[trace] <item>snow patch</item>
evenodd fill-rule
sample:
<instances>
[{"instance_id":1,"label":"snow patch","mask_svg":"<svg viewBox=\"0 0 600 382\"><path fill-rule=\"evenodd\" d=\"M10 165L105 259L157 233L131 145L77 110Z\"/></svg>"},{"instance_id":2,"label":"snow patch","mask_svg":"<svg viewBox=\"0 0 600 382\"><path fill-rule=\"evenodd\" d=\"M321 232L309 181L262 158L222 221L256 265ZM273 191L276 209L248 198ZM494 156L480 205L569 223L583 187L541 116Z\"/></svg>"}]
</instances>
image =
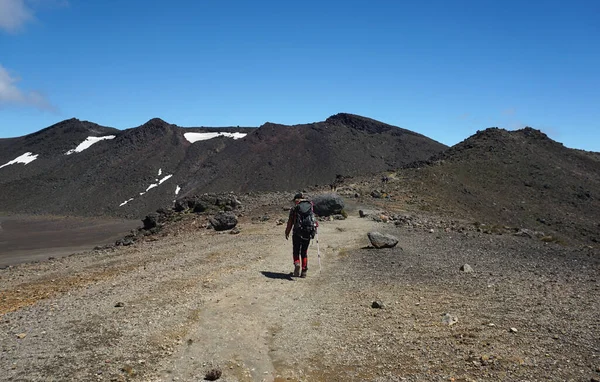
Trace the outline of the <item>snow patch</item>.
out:
<instances>
[{"instance_id":1,"label":"snow patch","mask_svg":"<svg viewBox=\"0 0 600 382\"><path fill-rule=\"evenodd\" d=\"M147 188L144 193L149 191L151 189L156 187L164 182L173 176L172 174L166 176L161 179L160 180L156 179L157 183L150 184Z\"/></svg>"},{"instance_id":2,"label":"snow patch","mask_svg":"<svg viewBox=\"0 0 600 382\"><path fill-rule=\"evenodd\" d=\"M110 136L95 137L89 136L91 137L87 137L85 141L81 143L74 149L72 149L66 152L65 155L70 155L76 152L81 152L90 147L94 144L100 141L113 139L117 136L113 135L108 135Z\"/></svg>"},{"instance_id":3,"label":"snow patch","mask_svg":"<svg viewBox=\"0 0 600 382\"><path fill-rule=\"evenodd\" d=\"M31 152L27 152L11 161L8 162L0 167L1 168L10 165L18 163L22 163L26 165L37 159L37 158L39 154L32 154Z\"/></svg>"},{"instance_id":4,"label":"snow patch","mask_svg":"<svg viewBox=\"0 0 600 382\"><path fill-rule=\"evenodd\" d=\"M179 185L176 186L175 195L178 195L181 189Z\"/></svg>"},{"instance_id":5,"label":"snow patch","mask_svg":"<svg viewBox=\"0 0 600 382\"><path fill-rule=\"evenodd\" d=\"M159 168L158 175L156 175L160 177L162 174L162 168Z\"/></svg>"},{"instance_id":6,"label":"snow patch","mask_svg":"<svg viewBox=\"0 0 600 382\"><path fill-rule=\"evenodd\" d=\"M121 207L125 205L129 202L135 200L132 198L129 199L120 204L119 207Z\"/></svg>"},{"instance_id":7,"label":"snow patch","mask_svg":"<svg viewBox=\"0 0 600 382\"><path fill-rule=\"evenodd\" d=\"M194 143L198 141L207 140L215 138L219 136L230 137L228 138L239 139L244 137L248 134L244 133L234 132L235 133L221 132L214 132L200 133L191 132L187 133L184 133L184 137L191 143Z\"/></svg>"},{"instance_id":8,"label":"snow patch","mask_svg":"<svg viewBox=\"0 0 600 382\"><path fill-rule=\"evenodd\" d=\"M157 179L156 180L157 183L153 183L148 186L144 192L140 192L139 195L142 196L147 193L147 192L153 188L157 187L161 184L169 179L174 175L170 174L160 179L161 180ZM130 199L120 204L120 207L124 205L133 200L133 198ZM159 171L159 177L162 173L162 171L160 168Z\"/></svg>"},{"instance_id":9,"label":"snow patch","mask_svg":"<svg viewBox=\"0 0 600 382\"><path fill-rule=\"evenodd\" d=\"M171 173L170 175L168 175L164 177L160 180L158 184L160 185L161 184L173 176Z\"/></svg>"}]
</instances>

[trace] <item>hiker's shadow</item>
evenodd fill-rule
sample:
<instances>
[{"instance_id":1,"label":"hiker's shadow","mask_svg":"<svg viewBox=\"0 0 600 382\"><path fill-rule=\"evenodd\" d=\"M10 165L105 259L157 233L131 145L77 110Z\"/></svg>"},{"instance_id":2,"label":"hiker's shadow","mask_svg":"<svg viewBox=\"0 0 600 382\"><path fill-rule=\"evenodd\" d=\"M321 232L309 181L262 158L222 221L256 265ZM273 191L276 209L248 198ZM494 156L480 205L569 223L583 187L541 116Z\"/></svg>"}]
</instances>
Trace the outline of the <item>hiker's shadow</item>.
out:
<instances>
[{"instance_id":1,"label":"hiker's shadow","mask_svg":"<svg viewBox=\"0 0 600 382\"><path fill-rule=\"evenodd\" d=\"M266 277L272 279L282 279L291 281L295 281L292 277L292 273L271 272L269 272L271 271L261 271L262 274Z\"/></svg>"}]
</instances>

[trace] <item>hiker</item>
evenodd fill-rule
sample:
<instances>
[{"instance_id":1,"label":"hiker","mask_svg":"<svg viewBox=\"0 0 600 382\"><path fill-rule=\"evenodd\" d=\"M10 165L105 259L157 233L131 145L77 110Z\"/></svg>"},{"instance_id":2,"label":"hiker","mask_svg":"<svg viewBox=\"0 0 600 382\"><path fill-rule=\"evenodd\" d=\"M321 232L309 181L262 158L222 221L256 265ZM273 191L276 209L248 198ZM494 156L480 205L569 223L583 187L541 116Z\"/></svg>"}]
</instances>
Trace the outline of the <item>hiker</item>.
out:
<instances>
[{"instance_id":1,"label":"hiker","mask_svg":"<svg viewBox=\"0 0 600 382\"><path fill-rule=\"evenodd\" d=\"M290 209L290 213L285 231L286 240L288 240L290 232L293 228L292 240L293 244L293 255L294 269L293 276L298 277L305 278L307 274L307 270L308 262L307 253L310 241L315 236L318 224L314 216L312 202L304 198L303 193L298 193L293 197L294 207Z\"/></svg>"}]
</instances>

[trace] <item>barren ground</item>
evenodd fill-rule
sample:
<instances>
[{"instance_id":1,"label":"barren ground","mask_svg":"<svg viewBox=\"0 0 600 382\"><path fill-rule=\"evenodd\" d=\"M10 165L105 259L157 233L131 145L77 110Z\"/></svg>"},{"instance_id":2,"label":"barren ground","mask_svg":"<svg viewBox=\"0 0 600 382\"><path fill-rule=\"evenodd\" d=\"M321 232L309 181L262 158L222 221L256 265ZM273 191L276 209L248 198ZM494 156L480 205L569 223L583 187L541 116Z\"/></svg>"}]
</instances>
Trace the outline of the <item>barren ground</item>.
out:
<instances>
[{"instance_id":1,"label":"barren ground","mask_svg":"<svg viewBox=\"0 0 600 382\"><path fill-rule=\"evenodd\" d=\"M321 223L319 244L323 269L319 271L316 242L311 243L309 276L305 279L291 278L291 244L283 236L284 226L275 223L287 214L281 208L271 212L271 219L262 222L245 217L240 223L237 236L205 229L193 230L124 248L91 252L40 263L20 264L0 271L0 381L199 381L213 366L222 369L222 381L571 381L586 381L600 377L600 253L591 247L574 247L508 235L490 235L466 228L469 222L457 222L451 227L425 215L415 216L420 225L401 226L359 218L354 208L346 220ZM396 248L376 250L368 247L367 232L374 230L395 234L400 241ZM459 319L451 326L441 323L444 312ZM459 271L466 262L474 268L473 274ZM383 302L383 310L370 307L374 300Z\"/></svg>"},{"instance_id":2,"label":"barren ground","mask_svg":"<svg viewBox=\"0 0 600 382\"><path fill-rule=\"evenodd\" d=\"M128 230L136 228L140 225L139 221L109 218L95 218L32 216L17 215L13 216L0 216L0 267L26 262L46 260L50 257L56 257L65 256L73 253L88 251L96 246L111 244L124 235Z\"/></svg>"}]
</instances>

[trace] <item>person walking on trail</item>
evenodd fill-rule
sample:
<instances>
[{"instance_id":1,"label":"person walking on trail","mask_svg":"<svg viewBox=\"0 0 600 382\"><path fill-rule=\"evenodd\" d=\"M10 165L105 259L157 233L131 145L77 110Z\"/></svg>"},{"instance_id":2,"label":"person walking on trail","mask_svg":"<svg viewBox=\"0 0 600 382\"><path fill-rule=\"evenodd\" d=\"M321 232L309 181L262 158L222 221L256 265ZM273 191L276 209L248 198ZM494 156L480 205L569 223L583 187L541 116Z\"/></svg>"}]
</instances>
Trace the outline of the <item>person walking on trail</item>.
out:
<instances>
[{"instance_id":1,"label":"person walking on trail","mask_svg":"<svg viewBox=\"0 0 600 382\"><path fill-rule=\"evenodd\" d=\"M302 193L298 193L293 197L294 207L290 211L285 233L286 241L289 237L290 231L292 231L293 255L294 269L293 276L297 277L306 278L308 267L308 257L307 253L310 241L315 236L318 225L313 212L313 203L305 198Z\"/></svg>"}]
</instances>

